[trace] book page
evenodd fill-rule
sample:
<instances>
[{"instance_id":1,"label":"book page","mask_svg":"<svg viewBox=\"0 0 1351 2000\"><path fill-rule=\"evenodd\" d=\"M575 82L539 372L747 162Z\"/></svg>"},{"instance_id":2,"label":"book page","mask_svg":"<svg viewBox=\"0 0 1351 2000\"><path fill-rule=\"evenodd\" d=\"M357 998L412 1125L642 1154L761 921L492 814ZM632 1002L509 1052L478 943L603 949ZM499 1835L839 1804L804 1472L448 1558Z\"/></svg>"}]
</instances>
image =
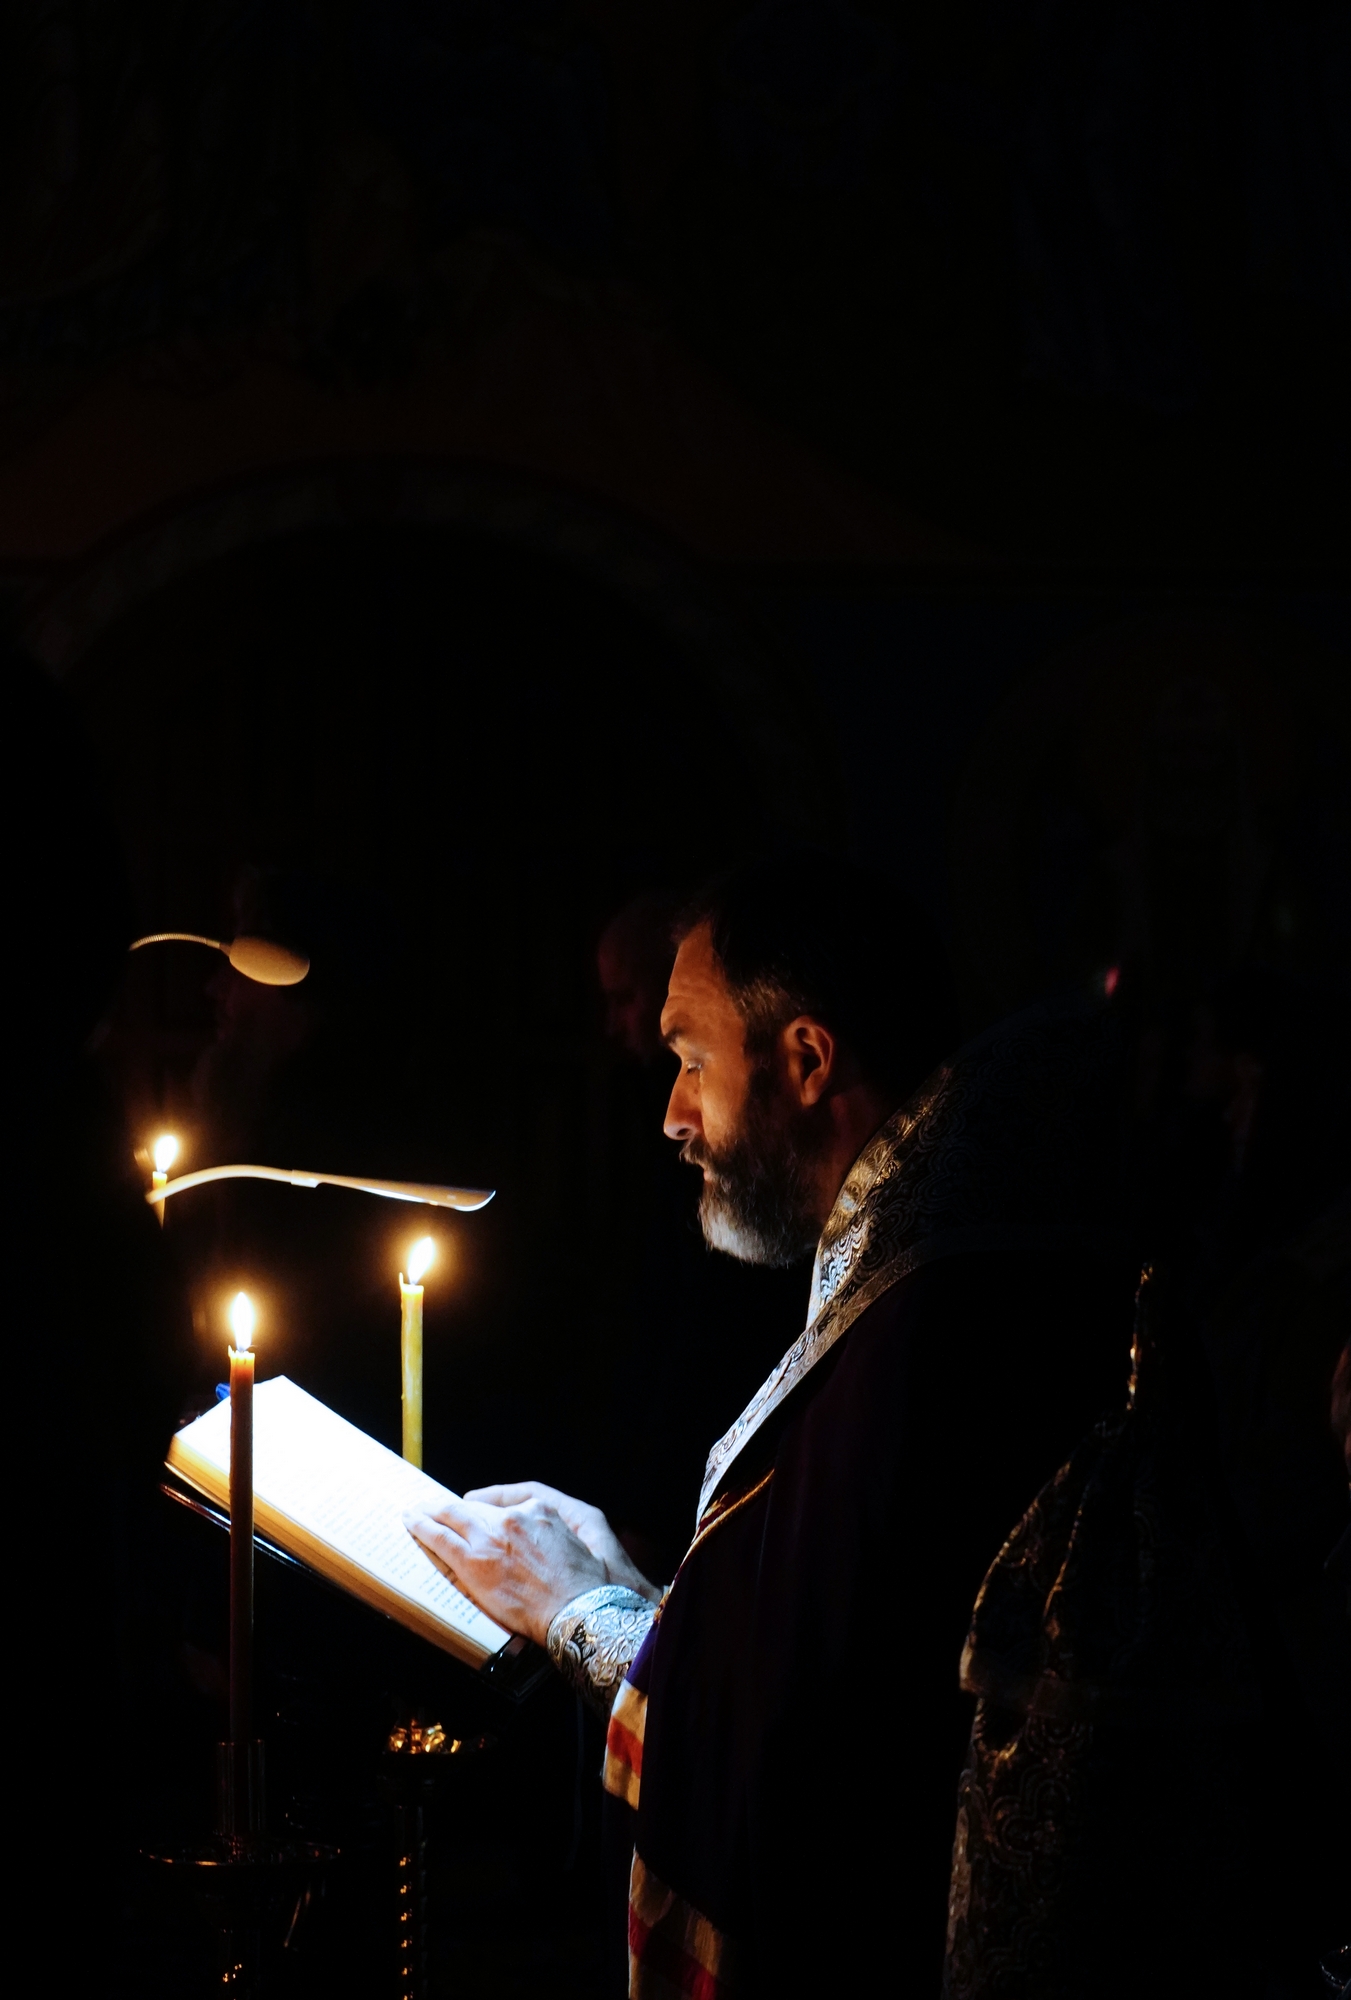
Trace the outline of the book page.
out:
<instances>
[{"instance_id":1,"label":"book page","mask_svg":"<svg viewBox=\"0 0 1351 2000\"><path fill-rule=\"evenodd\" d=\"M490 1654L499 1651L511 1635L474 1606L432 1563L409 1534L400 1516L410 1506L431 1512L451 1495L448 1490L281 1376L259 1384L254 1391L254 1479L256 1508L281 1514L345 1560ZM174 1436L169 1463L185 1473L197 1458L228 1482L230 1406L225 1400Z\"/></svg>"}]
</instances>

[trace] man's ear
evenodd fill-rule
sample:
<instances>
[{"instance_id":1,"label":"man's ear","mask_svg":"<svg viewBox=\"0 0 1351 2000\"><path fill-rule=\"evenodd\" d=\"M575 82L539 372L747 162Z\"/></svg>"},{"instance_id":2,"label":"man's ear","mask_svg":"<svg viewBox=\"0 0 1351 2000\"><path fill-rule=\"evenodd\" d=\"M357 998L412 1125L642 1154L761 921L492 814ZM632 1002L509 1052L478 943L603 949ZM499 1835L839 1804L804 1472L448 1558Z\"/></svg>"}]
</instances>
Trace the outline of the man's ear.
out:
<instances>
[{"instance_id":1,"label":"man's ear","mask_svg":"<svg viewBox=\"0 0 1351 2000\"><path fill-rule=\"evenodd\" d=\"M801 1106L808 1107L819 1103L834 1079L839 1059L839 1045L830 1030L814 1018L804 1015L796 1018L782 1030L782 1044L787 1061L789 1085Z\"/></svg>"}]
</instances>

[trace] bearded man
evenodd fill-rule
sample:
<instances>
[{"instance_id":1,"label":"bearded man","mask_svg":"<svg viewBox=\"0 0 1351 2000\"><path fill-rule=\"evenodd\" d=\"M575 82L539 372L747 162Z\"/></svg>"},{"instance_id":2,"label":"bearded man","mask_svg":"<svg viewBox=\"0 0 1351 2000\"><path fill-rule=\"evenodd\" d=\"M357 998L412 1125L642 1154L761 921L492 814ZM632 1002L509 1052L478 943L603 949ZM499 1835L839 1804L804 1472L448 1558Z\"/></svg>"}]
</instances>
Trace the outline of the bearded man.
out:
<instances>
[{"instance_id":1,"label":"bearded man","mask_svg":"<svg viewBox=\"0 0 1351 2000\"><path fill-rule=\"evenodd\" d=\"M805 1329L709 1455L693 1540L669 1589L639 1576L600 1512L536 1482L480 1490L408 1525L434 1562L501 1624L546 1644L558 1667L610 1717L604 1785L636 1813L630 1901L630 1993L635 1996L849 1994L877 1988L937 1993L956 1793L971 1715L957 1673L973 1597L1005 1537L1086 1428L1119 1397L1129 1340L1131 1268L1111 1247L1118 1065L1109 1015L1078 995L1005 1024L940 1064L947 1019L940 953L917 917L898 918L895 892L826 858L799 855L747 866L721 879L684 917L661 1026L679 1065L664 1128L703 1177L700 1220L711 1247L755 1264L787 1264L816 1247Z\"/></svg>"}]
</instances>

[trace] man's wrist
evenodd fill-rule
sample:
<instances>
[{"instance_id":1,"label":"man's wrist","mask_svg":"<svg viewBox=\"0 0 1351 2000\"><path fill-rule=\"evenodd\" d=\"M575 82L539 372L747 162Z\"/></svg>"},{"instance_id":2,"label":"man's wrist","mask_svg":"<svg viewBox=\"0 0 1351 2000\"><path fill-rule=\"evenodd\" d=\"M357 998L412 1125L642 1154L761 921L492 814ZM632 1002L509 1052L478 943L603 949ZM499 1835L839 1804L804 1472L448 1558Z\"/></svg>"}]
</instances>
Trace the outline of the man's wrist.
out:
<instances>
[{"instance_id":1,"label":"man's wrist","mask_svg":"<svg viewBox=\"0 0 1351 2000\"><path fill-rule=\"evenodd\" d=\"M620 1545L620 1552L624 1559L622 1565L609 1557L605 1565L608 1579L615 1588L627 1588L631 1593L644 1599L655 1607L665 1597L665 1587L655 1584L642 1573Z\"/></svg>"},{"instance_id":2,"label":"man's wrist","mask_svg":"<svg viewBox=\"0 0 1351 2000\"><path fill-rule=\"evenodd\" d=\"M623 1585L607 1583L577 1595L556 1612L547 1629L546 1644L550 1658L567 1681L602 1715L606 1715L656 1615L656 1606L647 1597Z\"/></svg>"}]
</instances>

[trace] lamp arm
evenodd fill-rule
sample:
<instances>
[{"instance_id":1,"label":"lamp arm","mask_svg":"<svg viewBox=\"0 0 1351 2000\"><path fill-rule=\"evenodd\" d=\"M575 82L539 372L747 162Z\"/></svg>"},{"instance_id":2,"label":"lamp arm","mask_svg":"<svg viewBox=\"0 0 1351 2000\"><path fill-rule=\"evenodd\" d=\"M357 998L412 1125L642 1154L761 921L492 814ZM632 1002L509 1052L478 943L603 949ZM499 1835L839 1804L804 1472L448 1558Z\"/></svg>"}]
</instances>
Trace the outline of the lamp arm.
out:
<instances>
[{"instance_id":1,"label":"lamp arm","mask_svg":"<svg viewBox=\"0 0 1351 2000\"><path fill-rule=\"evenodd\" d=\"M163 1187L150 1189L144 1199L155 1206L175 1194L211 1182L235 1178L250 1178L313 1188L322 1184L349 1188L389 1198L469 1212L483 1208L493 1197L495 1190L472 1189L279 1169L253 1165L233 1164L196 1171L167 1181Z\"/></svg>"},{"instance_id":2,"label":"lamp arm","mask_svg":"<svg viewBox=\"0 0 1351 2000\"><path fill-rule=\"evenodd\" d=\"M128 947L129 952L137 950L145 946L162 942L192 942L228 953L229 947L218 940L197 934L187 933L157 933L141 937L131 943Z\"/></svg>"},{"instance_id":3,"label":"lamp arm","mask_svg":"<svg viewBox=\"0 0 1351 2000\"><path fill-rule=\"evenodd\" d=\"M243 934L228 942L212 939L199 933L151 933L133 941L128 948L129 952L163 942L191 942L222 952L236 971L257 983L269 986L290 987L304 980L310 969L310 960L304 955L259 936Z\"/></svg>"}]
</instances>

